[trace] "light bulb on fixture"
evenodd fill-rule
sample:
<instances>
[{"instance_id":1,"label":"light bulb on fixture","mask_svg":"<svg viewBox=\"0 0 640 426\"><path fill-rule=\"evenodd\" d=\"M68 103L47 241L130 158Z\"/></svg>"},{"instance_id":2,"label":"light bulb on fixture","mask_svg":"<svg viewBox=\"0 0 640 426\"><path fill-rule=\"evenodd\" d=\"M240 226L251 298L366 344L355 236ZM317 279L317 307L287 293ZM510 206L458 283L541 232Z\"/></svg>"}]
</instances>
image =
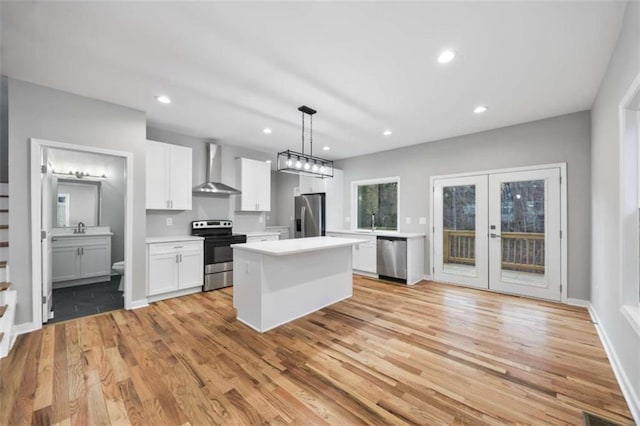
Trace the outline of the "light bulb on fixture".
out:
<instances>
[{"instance_id":1,"label":"light bulb on fixture","mask_svg":"<svg viewBox=\"0 0 640 426\"><path fill-rule=\"evenodd\" d=\"M293 165L293 161L290 156L288 156L286 162L287 167L291 167Z\"/></svg>"},{"instance_id":2,"label":"light bulb on fixture","mask_svg":"<svg viewBox=\"0 0 640 426\"><path fill-rule=\"evenodd\" d=\"M298 160L297 162L296 160L295 167L299 169L300 168L302 167L302 163Z\"/></svg>"},{"instance_id":3,"label":"light bulb on fixture","mask_svg":"<svg viewBox=\"0 0 640 426\"><path fill-rule=\"evenodd\" d=\"M307 170L309 170L311 166L310 165L308 161L306 161L304 165L304 169Z\"/></svg>"},{"instance_id":4,"label":"light bulb on fixture","mask_svg":"<svg viewBox=\"0 0 640 426\"><path fill-rule=\"evenodd\" d=\"M320 168L320 172L323 173L325 173L326 169L324 165L323 164Z\"/></svg>"},{"instance_id":5,"label":"light bulb on fixture","mask_svg":"<svg viewBox=\"0 0 640 426\"><path fill-rule=\"evenodd\" d=\"M313 172L317 172L318 168L318 167L317 163L314 162L312 169Z\"/></svg>"}]
</instances>

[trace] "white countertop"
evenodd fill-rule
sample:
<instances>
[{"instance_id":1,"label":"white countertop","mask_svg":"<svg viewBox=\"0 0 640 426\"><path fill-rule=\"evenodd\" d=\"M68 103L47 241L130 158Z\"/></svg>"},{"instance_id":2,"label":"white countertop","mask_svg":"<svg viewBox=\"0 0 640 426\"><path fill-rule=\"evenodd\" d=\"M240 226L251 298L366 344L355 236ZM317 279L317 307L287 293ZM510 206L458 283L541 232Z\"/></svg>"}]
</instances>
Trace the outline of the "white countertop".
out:
<instances>
[{"instance_id":1,"label":"white countertop","mask_svg":"<svg viewBox=\"0 0 640 426\"><path fill-rule=\"evenodd\" d=\"M164 236L146 237L146 244L161 243L173 242L188 241L197 241L204 240L204 237L187 235L181 236Z\"/></svg>"},{"instance_id":2,"label":"white countertop","mask_svg":"<svg viewBox=\"0 0 640 426\"><path fill-rule=\"evenodd\" d=\"M278 229L288 229L291 227L284 225L270 225L265 227L267 229L265 230Z\"/></svg>"},{"instance_id":3,"label":"white countertop","mask_svg":"<svg viewBox=\"0 0 640 426\"><path fill-rule=\"evenodd\" d=\"M74 233L75 228L53 228L51 231L51 237L57 238L80 237L88 237L109 236L113 236L113 232L111 232L109 227L86 227L84 233Z\"/></svg>"},{"instance_id":4,"label":"white countertop","mask_svg":"<svg viewBox=\"0 0 640 426\"><path fill-rule=\"evenodd\" d=\"M374 236L385 236L403 238L424 238L426 234L420 233L411 233L388 231L366 231L344 230L327 230L326 233L336 233L357 235Z\"/></svg>"},{"instance_id":5,"label":"white countertop","mask_svg":"<svg viewBox=\"0 0 640 426\"><path fill-rule=\"evenodd\" d=\"M275 235L279 237L280 233L275 231L257 231L245 232L239 231L236 233L245 235L248 237L254 237L271 236Z\"/></svg>"},{"instance_id":6,"label":"white countertop","mask_svg":"<svg viewBox=\"0 0 640 426\"><path fill-rule=\"evenodd\" d=\"M306 238L268 241L230 245L234 250L243 250L260 253L265 255L280 256L289 255L348 246L362 243L362 240L348 238L326 237L313 237Z\"/></svg>"}]
</instances>

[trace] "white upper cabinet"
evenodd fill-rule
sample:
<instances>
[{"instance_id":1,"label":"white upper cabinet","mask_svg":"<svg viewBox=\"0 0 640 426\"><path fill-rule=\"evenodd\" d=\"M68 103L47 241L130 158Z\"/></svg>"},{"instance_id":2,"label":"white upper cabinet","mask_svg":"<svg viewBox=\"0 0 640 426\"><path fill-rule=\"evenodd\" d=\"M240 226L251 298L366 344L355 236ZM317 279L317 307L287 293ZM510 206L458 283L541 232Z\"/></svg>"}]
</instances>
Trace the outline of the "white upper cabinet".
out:
<instances>
[{"instance_id":1,"label":"white upper cabinet","mask_svg":"<svg viewBox=\"0 0 640 426\"><path fill-rule=\"evenodd\" d=\"M240 186L241 194L238 198L238 203L237 210L244 211L270 211L271 194L271 167L269 163L245 158L238 158L236 166L237 182Z\"/></svg>"},{"instance_id":2,"label":"white upper cabinet","mask_svg":"<svg viewBox=\"0 0 640 426\"><path fill-rule=\"evenodd\" d=\"M162 210L192 210L192 152L191 148L147 140L146 159L146 208Z\"/></svg>"}]
</instances>

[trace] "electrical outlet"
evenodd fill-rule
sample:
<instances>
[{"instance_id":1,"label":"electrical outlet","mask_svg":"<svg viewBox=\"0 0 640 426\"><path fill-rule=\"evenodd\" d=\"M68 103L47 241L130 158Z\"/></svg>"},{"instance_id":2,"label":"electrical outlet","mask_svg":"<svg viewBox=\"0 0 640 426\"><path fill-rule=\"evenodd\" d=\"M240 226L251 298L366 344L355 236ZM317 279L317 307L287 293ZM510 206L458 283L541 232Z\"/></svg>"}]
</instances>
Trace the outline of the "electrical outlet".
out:
<instances>
[{"instance_id":1,"label":"electrical outlet","mask_svg":"<svg viewBox=\"0 0 640 426\"><path fill-rule=\"evenodd\" d=\"M261 215L259 217L259 223L263 223L264 221L264 217L265 216Z\"/></svg>"},{"instance_id":2,"label":"electrical outlet","mask_svg":"<svg viewBox=\"0 0 640 426\"><path fill-rule=\"evenodd\" d=\"M411 217L406 217L406 224L409 224L407 225L411 224Z\"/></svg>"},{"instance_id":3,"label":"electrical outlet","mask_svg":"<svg viewBox=\"0 0 640 426\"><path fill-rule=\"evenodd\" d=\"M427 223L427 218L425 217L419 217L419 224L422 225L426 225Z\"/></svg>"},{"instance_id":4,"label":"electrical outlet","mask_svg":"<svg viewBox=\"0 0 640 426\"><path fill-rule=\"evenodd\" d=\"M173 218L169 217L167 217L166 220L166 226L172 226L173 224Z\"/></svg>"}]
</instances>

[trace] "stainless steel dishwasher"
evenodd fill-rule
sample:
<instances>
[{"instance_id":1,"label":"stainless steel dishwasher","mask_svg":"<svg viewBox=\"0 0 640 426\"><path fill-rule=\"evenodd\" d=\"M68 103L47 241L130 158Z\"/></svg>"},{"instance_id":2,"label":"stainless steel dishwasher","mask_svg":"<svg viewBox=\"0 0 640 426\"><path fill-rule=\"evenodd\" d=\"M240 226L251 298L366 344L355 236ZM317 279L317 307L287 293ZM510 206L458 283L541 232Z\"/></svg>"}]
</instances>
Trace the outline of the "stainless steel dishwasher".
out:
<instances>
[{"instance_id":1,"label":"stainless steel dishwasher","mask_svg":"<svg viewBox=\"0 0 640 426\"><path fill-rule=\"evenodd\" d=\"M377 236L377 271L379 278L394 281L406 283L407 279L407 242L406 238L387 236Z\"/></svg>"}]
</instances>

